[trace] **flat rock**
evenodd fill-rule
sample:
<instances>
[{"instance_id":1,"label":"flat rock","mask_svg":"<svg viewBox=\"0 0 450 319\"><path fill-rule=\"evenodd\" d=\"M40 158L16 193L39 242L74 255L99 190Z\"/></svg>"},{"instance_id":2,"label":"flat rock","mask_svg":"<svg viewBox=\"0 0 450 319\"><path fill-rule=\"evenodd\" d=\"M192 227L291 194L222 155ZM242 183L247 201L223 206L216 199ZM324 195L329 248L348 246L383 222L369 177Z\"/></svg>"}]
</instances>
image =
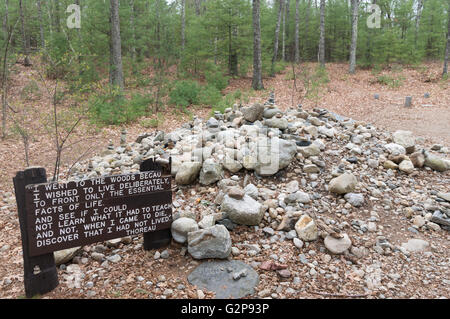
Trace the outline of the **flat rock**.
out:
<instances>
[{"instance_id":1,"label":"flat rock","mask_svg":"<svg viewBox=\"0 0 450 319\"><path fill-rule=\"evenodd\" d=\"M231 261L212 261L204 262L198 266L193 272L189 274L188 279L189 283L203 289L214 292L216 295L215 299L239 299L254 294L254 290L259 282L259 277L256 271L248 265L240 261L233 260ZM237 280L233 279L233 274L240 273L246 272L246 275L241 277Z\"/></svg>"},{"instance_id":2,"label":"flat rock","mask_svg":"<svg viewBox=\"0 0 450 319\"><path fill-rule=\"evenodd\" d=\"M404 243L400 246L402 247L408 251L411 252L420 252L425 250L428 248L429 244L427 241L419 239L411 239L406 243Z\"/></svg>"},{"instance_id":3,"label":"flat rock","mask_svg":"<svg viewBox=\"0 0 450 319\"><path fill-rule=\"evenodd\" d=\"M75 255L83 248L81 247L74 247L76 248L71 248L63 250L56 251L54 252L55 264L58 265L64 264L72 260Z\"/></svg>"}]
</instances>

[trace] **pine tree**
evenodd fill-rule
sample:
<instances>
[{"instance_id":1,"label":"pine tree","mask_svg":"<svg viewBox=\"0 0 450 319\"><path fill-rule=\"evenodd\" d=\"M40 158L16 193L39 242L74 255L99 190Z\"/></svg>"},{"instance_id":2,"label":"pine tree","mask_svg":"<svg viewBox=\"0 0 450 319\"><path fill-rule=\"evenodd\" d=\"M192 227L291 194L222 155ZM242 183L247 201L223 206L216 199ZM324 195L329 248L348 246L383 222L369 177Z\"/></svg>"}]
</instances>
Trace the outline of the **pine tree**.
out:
<instances>
[{"instance_id":1,"label":"pine tree","mask_svg":"<svg viewBox=\"0 0 450 319\"><path fill-rule=\"evenodd\" d=\"M253 15L253 73L252 88L255 90L260 90L264 89L262 78L262 70L261 47L261 39L260 16L260 0L253 0L253 11L252 9Z\"/></svg>"},{"instance_id":2,"label":"pine tree","mask_svg":"<svg viewBox=\"0 0 450 319\"><path fill-rule=\"evenodd\" d=\"M355 73L356 63L356 52L357 46L358 26L359 4L359 0L352 0L352 38L350 52L350 62L349 71L350 75Z\"/></svg>"},{"instance_id":3,"label":"pine tree","mask_svg":"<svg viewBox=\"0 0 450 319\"><path fill-rule=\"evenodd\" d=\"M123 91L124 85L123 68L122 64L121 41L120 28L119 5L119 0L110 0L111 30L111 53L110 76L111 84L118 87Z\"/></svg>"}]
</instances>

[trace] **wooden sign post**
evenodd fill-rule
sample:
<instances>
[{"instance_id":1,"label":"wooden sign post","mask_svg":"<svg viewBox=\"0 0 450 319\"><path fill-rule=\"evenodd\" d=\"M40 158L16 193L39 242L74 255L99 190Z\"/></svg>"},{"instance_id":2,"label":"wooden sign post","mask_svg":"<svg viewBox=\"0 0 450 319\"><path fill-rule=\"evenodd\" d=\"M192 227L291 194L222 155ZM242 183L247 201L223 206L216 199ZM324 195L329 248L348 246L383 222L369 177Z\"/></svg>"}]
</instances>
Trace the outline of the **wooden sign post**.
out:
<instances>
[{"instance_id":1,"label":"wooden sign post","mask_svg":"<svg viewBox=\"0 0 450 319\"><path fill-rule=\"evenodd\" d=\"M99 178L63 183L47 183L45 168L32 168L17 173L14 182L21 231L24 263L24 280L26 296L30 297L52 291L58 284L57 273L53 253L55 251L133 235L144 234L144 249L148 250L165 246L171 243L170 227L172 222L172 198L170 168L171 160L166 163L168 168L153 160L148 160L141 164L141 173L99 177Z\"/></svg>"}]
</instances>

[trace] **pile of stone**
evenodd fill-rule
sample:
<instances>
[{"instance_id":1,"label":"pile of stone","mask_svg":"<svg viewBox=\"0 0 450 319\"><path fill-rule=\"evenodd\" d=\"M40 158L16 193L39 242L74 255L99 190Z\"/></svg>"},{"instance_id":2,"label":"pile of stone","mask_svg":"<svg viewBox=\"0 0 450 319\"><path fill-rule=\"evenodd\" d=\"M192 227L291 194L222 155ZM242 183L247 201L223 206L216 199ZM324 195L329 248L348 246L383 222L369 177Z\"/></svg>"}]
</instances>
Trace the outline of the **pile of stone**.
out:
<instances>
[{"instance_id":1,"label":"pile of stone","mask_svg":"<svg viewBox=\"0 0 450 319\"><path fill-rule=\"evenodd\" d=\"M364 210L370 204L405 214L412 220L412 232L427 231L439 231L450 226L450 195L444 191L416 192L407 186L415 184L415 178L426 177L430 174L441 174L444 182L449 180L450 161L445 157L449 150L441 145L435 145L429 149L420 146L420 140L407 131L398 131L392 134L378 130L372 125L345 118L324 109L304 110L300 108L282 111L275 104L273 96L267 103L226 109L224 114L217 112L207 122L197 118L170 133L156 132L143 134L133 143L112 147L88 162L75 166L72 179L94 178L98 176L139 171L140 162L155 157L163 161L172 158L172 173L175 183L181 189L176 194L174 205L173 240L187 246L187 250L194 259L217 258L230 258L238 243L233 246L230 233L237 225L245 225L270 235L278 234L292 240L296 247L302 247L305 242L321 240L330 254L359 254L359 247L353 246L349 230L362 234L379 231L379 216L373 211L369 220L354 219L350 224L339 219L351 211ZM198 215L198 210L188 204L183 191L196 184L215 196L214 201ZM402 201L402 209L395 205Z\"/></svg>"}]
</instances>

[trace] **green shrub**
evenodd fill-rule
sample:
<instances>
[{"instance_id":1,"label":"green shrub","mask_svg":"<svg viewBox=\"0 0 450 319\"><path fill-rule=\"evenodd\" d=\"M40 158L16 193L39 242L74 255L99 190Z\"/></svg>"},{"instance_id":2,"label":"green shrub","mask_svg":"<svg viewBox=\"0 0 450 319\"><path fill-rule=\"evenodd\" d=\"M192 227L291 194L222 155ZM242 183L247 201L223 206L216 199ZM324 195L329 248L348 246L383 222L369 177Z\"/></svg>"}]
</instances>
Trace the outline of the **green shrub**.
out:
<instances>
[{"instance_id":1,"label":"green shrub","mask_svg":"<svg viewBox=\"0 0 450 319\"><path fill-rule=\"evenodd\" d=\"M199 104L204 105L214 106L220 102L222 98L222 94L221 93L216 87L211 85L207 85L207 86L202 87L199 93L198 98Z\"/></svg>"},{"instance_id":2,"label":"green shrub","mask_svg":"<svg viewBox=\"0 0 450 319\"><path fill-rule=\"evenodd\" d=\"M208 84L208 86L214 86L217 90L221 91L225 89L228 85L229 78L222 73L222 72L217 69L217 70L205 72L205 78Z\"/></svg>"},{"instance_id":3,"label":"green shrub","mask_svg":"<svg viewBox=\"0 0 450 319\"><path fill-rule=\"evenodd\" d=\"M119 93L114 91L107 94L94 96L89 102L89 108L91 115L91 119L96 122L109 125L115 125L132 122L148 113L149 106L152 100L149 95L134 94L129 100Z\"/></svg>"},{"instance_id":4,"label":"green shrub","mask_svg":"<svg viewBox=\"0 0 450 319\"><path fill-rule=\"evenodd\" d=\"M196 81L188 80L183 80L181 81L176 81L172 90L170 91L169 96L170 100L169 103L173 105L180 107L186 107L192 104L198 104L198 97L200 90L200 85Z\"/></svg>"},{"instance_id":5,"label":"green shrub","mask_svg":"<svg viewBox=\"0 0 450 319\"><path fill-rule=\"evenodd\" d=\"M234 93L229 93L221 99L221 101L214 106L212 110L211 114L214 114L215 111L219 111L222 113L224 113L225 109L228 108L232 107L236 100Z\"/></svg>"},{"instance_id":6,"label":"green shrub","mask_svg":"<svg viewBox=\"0 0 450 319\"><path fill-rule=\"evenodd\" d=\"M376 78L376 82L380 84L388 86L391 88L397 88L401 86L403 82L404 78L400 76L401 77L395 78L391 77L387 75L381 75Z\"/></svg>"}]
</instances>

